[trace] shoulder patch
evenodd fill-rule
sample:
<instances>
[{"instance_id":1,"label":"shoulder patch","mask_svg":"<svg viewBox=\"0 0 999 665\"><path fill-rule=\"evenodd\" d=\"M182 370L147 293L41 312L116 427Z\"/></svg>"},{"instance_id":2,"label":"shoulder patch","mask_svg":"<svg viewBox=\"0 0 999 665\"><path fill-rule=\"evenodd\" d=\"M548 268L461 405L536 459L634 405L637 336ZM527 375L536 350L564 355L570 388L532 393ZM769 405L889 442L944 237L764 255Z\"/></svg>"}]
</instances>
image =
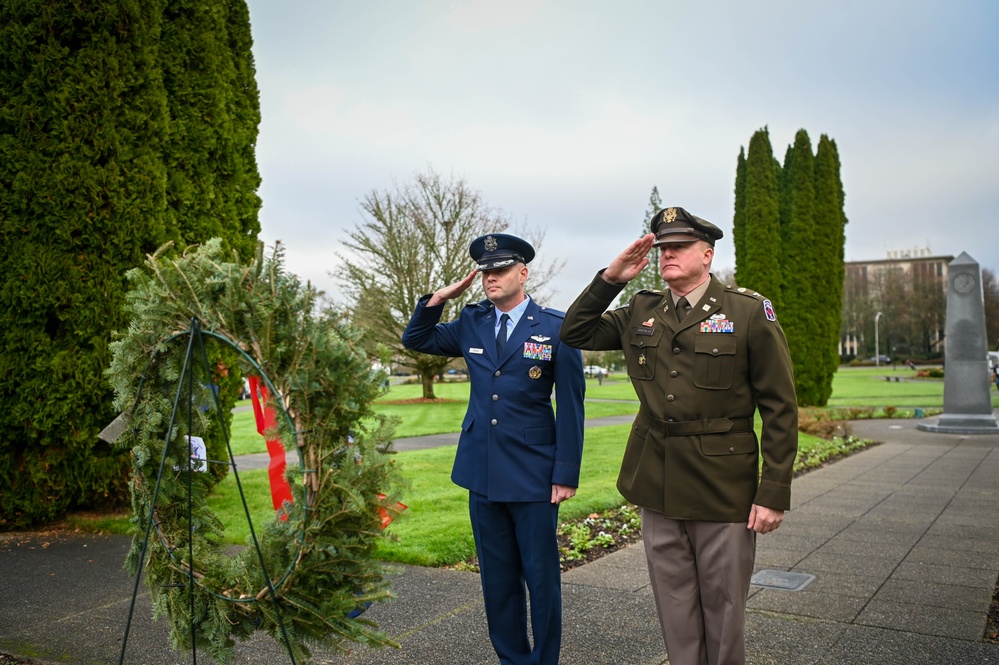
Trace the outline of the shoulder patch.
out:
<instances>
[{"instance_id":1,"label":"shoulder patch","mask_svg":"<svg viewBox=\"0 0 999 665\"><path fill-rule=\"evenodd\" d=\"M764 300L763 303L764 313L768 321L776 321L776 315L770 300Z\"/></svg>"}]
</instances>

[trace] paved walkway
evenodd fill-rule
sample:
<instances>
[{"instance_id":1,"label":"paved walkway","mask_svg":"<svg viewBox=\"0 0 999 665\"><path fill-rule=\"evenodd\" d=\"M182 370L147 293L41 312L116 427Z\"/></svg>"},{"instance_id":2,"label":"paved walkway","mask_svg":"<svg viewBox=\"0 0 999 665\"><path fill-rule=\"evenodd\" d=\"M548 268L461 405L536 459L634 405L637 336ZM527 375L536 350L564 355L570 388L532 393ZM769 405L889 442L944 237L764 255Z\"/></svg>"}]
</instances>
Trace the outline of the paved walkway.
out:
<instances>
[{"instance_id":1,"label":"paved walkway","mask_svg":"<svg viewBox=\"0 0 999 665\"><path fill-rule=\"evenodd\" d=\"M748 657L750 665L999 665L999 646L981 643L999 564L999 435L963 436L917 431L914 421L880 420L854 422L854 434L885 443L794 480L794 508L779 531L759 539L757 569L814 575L814 581L798 591L754 587L749 600ZM134 580L121 568L129 540L120 536L43 534L0 534L0 652L28 656L40 663L118 663ZM496 662L488 643L477 574L404 566L388 566L396 599L368 610L366 615L403 646L397 650L359 648L345 656L319 656L316 662L343 665L484 665ZM640 545L632 546L564 574L564 639L562 665L660 665L666 661ZM163 624L151 622L148 594L140 585L139 604L131 630L125 662L152 665L192 662L191 654L170 651ZM263 635L237 647L237 664L290 663L284 647Z\"/></svg>"}]
</instances>

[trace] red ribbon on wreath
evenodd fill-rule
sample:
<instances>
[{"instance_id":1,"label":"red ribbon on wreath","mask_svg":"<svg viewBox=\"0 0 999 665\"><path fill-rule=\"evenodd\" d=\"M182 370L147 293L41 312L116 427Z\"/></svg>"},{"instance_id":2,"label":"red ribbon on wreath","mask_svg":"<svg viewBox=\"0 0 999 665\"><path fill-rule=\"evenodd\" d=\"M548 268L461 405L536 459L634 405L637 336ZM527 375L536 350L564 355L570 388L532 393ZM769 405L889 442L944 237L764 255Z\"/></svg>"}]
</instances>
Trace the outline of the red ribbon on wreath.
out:
<instances>
[{"instance_id":1,"label":"red ribbon on wreath","mask_svg":"<svg viewBox=\"0 0 999 665\"><path fill-rule=\"evenodd\" d=\"M257 430L265 438L270 460L268 469L273 506L279 512L285 502L293 503L293 495L289 482L285 476L286 464L285 448L278 434L277 419L277 412L270 403L270 395L265 384L256 376L249 376L250 393ZM287 521L287 513L282 513L279 518Z\"/></svg>"}]
</instances>

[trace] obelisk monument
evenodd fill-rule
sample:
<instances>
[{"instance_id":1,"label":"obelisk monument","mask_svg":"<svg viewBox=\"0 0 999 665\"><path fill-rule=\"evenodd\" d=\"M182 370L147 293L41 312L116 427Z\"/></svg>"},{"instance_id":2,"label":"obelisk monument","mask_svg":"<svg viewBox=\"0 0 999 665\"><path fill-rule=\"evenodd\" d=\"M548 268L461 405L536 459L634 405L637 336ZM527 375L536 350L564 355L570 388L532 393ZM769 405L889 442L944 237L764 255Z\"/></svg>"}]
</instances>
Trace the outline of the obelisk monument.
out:
<instances>
[{"instance_id":1,"label":"obelisk monument","mask_svg":"<svg viewBox=\"0 0 999 665\"><path fill-rule=\"evenodd\" d=\"M991 405L991 382L988 365L983 293L980 265L965 252L959 256L948 265L948 285L946 311L944 402L944 412L936 421L918 424L919 430L964 434L999 434L999 425Z\"/></svg>"}]
</instances>

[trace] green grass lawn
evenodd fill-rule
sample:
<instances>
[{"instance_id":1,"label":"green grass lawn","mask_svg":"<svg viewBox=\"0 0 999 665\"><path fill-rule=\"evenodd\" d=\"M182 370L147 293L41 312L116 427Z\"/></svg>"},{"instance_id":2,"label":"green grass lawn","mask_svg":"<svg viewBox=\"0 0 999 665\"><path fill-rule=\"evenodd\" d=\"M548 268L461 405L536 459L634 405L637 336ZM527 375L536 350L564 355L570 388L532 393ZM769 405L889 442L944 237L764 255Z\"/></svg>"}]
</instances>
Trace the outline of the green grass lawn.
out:
<instances>
[{"instance_id":1,"label":"green grass lawn","mask_svg":"<svg viewBox=\"0 0 999 665\"><path fill-rule=\"evenodd\" d=\"M398 417L400 422L396 429L396 437L401 438L459 432L466 411L470 386L469 382L435 384L435 397L444 401L433 403L410 401L422 398L422 386L415 384L407 384L392 386L387 394L374 403L373 408L377 414ZM630 383L624 382L615 387L606 379L603 386L597 386L597 379L587 379L587 397L594 393L601 399L626 400L617 402L587 401L586 406L586 417L590 418L634 414L638 409L638 402ZM257 433L252 410L246 409L234 413L230 436L230 441L235 455L240 455L267 451L264 439ZM249 401L241 402L236 406L249 405ZM621 385L627 390L622 392Z\"/></svg>"},{"instance_id":2,"label":"green grass lawn","mask_svg":"<svg viewBox=\"0 0 999 665\"><path fill-rule=\"evenodd\" d=\"M944 379L922 379L916 377L916 372L903 366L893 370L891 366L879 367L841 367L834 377L832 395L827 406L832 407L855 406L882 406L939 408L943 408ZM993 407L999 407L999 393L990 387Z\"/></svg>"},{"instance_id":3,"label":"green grass lawn","mask_svg":"<svg viewBox=\"0 0 999 665\"><path fill-rule=\"evenodd\" d=\"M409 507L388 529L389 538L379 544L378 556L384 560L430 566L440 566L467 560L475 553L467 513L467 492L449 481L455 446L398 453L399 467L410 486L402 499ZM842 368L835 377L830 407L881 406L941 408L943 404L943 380L915 380L912 370L884 368ZM616 478L630 425L587 427L580 486L577 496L563 505L559 515L566 521L621 505L624 501L615 488ZM397 436L458 431L468 397L469 383L435 385L438 397L457 402L397 404L420 396L420 385L394 386L376 405L378 412L402 418ZM599 385L595 378L587 381L587 418L636 413L635 393L624 375L613 375ZM226 542L245 544L249 532L234 478L230 475L210 500L213 508L226 525ZM240 478L258 533L273 515L266 469L240 473ZM796 471L814 467L832 456L849 452L850 442L830 441L801 433ZM231 437L236 454L265 450L263 439L256 432L251 410L234 413ZM127 519L102 521L98 529L126 532ZM898 376L902 381L886 381L884 376ZM999 395L992 402L999 407Z\"/></svg>"},{"instance_id":4,"label":"green grass lawn","mask_svg":"<svg viewBox=\"0 0 999 665\"><path fill-rule=\"evenodd\" d=\"M467 511L467 491L449 481L456 446L398 453L398 464L409 486L402 500L408 507L389 528L390 538L379 544L378 556L384 560L428 566L447 565L470 559L475 553ZM626 502L616 488L616 478L631 425L615 425L586 429L579 491L574 498L561 505L560 518L570 520L619 506ZM220 486L217 494L210 499L210 504L226 526L226 541L235 544L245 543L249 533L235 481L231 474ZM263 524L273 516L266 470L255 470L239 474L256 529L260 531ZM803 469L842 451L840 444L801 433L798 469Z\"/></svg>"}]
</instances>

